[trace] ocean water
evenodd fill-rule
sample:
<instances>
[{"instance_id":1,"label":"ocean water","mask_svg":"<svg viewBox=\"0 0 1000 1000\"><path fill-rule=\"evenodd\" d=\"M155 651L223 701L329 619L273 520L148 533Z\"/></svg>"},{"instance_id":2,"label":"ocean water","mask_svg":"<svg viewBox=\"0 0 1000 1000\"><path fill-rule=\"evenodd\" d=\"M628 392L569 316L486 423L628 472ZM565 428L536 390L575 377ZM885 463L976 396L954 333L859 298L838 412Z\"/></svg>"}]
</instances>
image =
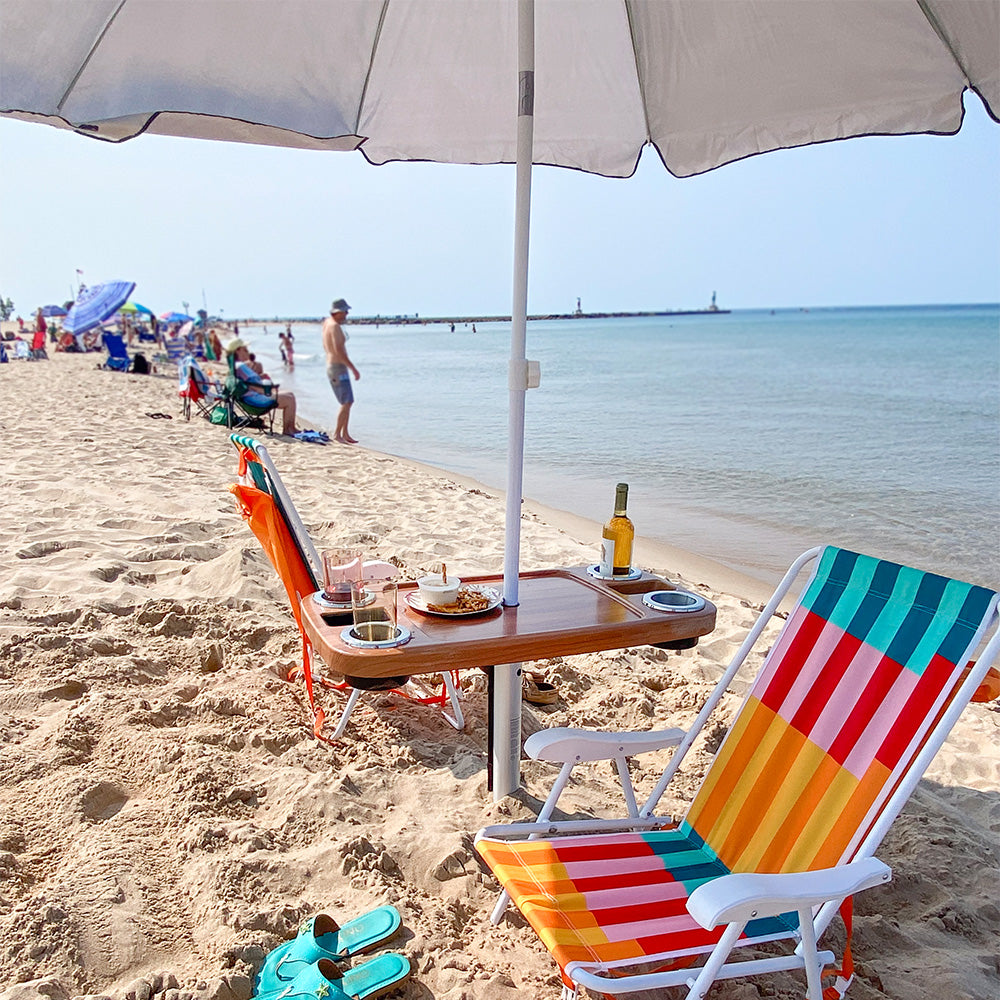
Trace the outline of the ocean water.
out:
<instances>
[{"instance_id":1,"label":"ocean water","mask_svg":"<svg viewBox=\"0 0 1000 1000\"><path fill-rule=\"evenodd\" d=\"M527 356L541 361L542 385L527 396L524 495L602 522L610 513L616 481L627 481L636 535L680 546L772 582L799 551L826 541L991 586L1000 585L1000 306L974 306L738 311L729 315L529 322ZM492 488L503 489L506 469L508 324L479 324L475 334L467 326L348 326L350 355L361 370L350 430L366 446L475 477ZM294 372L281 372L276 324L244 331L272 374L297 394L305 420L330 428L337 408L325 376L318 324L293 324L298 359Z\"/></svg>"}]
</instances>

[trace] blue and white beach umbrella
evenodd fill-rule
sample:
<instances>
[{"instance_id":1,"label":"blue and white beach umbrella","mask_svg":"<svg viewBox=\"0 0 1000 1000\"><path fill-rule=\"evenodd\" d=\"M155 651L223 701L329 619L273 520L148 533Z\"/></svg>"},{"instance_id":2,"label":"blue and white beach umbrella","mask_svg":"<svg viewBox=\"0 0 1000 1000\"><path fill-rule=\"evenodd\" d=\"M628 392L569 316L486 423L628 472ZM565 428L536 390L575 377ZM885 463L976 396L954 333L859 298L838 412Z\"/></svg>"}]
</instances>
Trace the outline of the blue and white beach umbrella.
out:
<instances>
[{"instance_id":1,"label":"blue and white beach umbrella","mask_svg":"<svg viewBox=\"0 0 1000 1000\"><path fill-rule=\"evenodd\" d=\"M111 281L84 288L67 314L63 322L63 328L72 334L80 334L99 326L103 321L116 313L128 299L135 287L135 282L123 281Z\"/></svg>"},{"instance_id":2,"label":"blue and white beach umbrella","mask_svg":"<svg viewBox=\"0 0 1000 1000\"><path fill-rule=\"evenodd\" d=\"M67 310L58 305L51 304L42 307L41 310L43 317L51 318L54 317L62 317L67 315Z\"/></svg>"}]
</instances>

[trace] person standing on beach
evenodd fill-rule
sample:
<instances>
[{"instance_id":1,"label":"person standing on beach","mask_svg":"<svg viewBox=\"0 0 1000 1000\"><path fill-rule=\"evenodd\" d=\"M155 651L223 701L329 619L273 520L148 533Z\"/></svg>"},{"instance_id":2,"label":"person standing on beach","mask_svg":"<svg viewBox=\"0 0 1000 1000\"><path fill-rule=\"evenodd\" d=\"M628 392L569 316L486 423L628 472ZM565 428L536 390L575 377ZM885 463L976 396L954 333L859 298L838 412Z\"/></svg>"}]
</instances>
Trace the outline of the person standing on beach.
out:
<instances>
[{"instance_id":1,"label":"person standing on beach","mask_svg":"<svg viewBox=\"0 0 1000 1000\"><path fill-rule=\"evenodd\" d=\"M279 342L282 359L288 369L294 369L294 338L291 329L291 324L287 322L285 331L279 334Z\"/></svg>"},{"instance_id":2,"label":"person standing on beach","mask_svg":"<svg viewBox=\"0 0 1000 1000\"><path fill-rule=\"evenodd\" d=\"M336 398L340 405L333 439L341 443L357 443L356 439L351 437L348 430L349 417L354 398L349 372L353 374L355 380L360 379L360 373L348 356L346 349L346 336L341 325L346 319L350 305L342 297L332 303L329 317L324 320L322 331L322 339L327 361L327 375Z\"/></svg>"}]
</instances>

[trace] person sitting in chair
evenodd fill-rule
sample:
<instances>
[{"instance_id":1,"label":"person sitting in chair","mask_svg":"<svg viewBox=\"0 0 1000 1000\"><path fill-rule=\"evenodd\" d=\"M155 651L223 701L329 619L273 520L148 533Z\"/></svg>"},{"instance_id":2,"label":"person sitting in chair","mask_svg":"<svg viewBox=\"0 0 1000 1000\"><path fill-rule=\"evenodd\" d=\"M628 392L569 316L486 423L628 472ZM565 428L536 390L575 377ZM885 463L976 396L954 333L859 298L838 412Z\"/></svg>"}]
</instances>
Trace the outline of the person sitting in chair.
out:
<instances>
[{"instance_id":1,"label":"person sitting in chair","mask_svg":"<svg viewBox=\"0 0 1000 1000\"><path fill-rule=\"evenodd\" d=\"M252 368L250 362L250 354L247 344L239 337L227 343L225 350L233 359L233 372L237 379L248 386L248 390L242 395L241 400L251 406L267 408L275 401L282 415L282 432L286 435L293 435L297 433L296 420L296 399L292 392L277 392L276 397L268 391L274 387Z\"/></svg>"}]
</instances>

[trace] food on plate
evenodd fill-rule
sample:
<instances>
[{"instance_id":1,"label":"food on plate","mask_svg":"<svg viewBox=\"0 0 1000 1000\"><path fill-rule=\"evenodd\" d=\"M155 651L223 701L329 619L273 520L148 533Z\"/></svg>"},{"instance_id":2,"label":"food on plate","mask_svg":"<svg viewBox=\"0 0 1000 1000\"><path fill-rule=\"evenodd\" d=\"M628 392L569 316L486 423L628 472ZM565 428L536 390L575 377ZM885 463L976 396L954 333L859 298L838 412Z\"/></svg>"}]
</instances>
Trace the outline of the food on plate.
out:
<instances>
[{"instance_id":1,"label":"food on plate","mask_svg":"<svg viewBox=\"0 0 1000 1000\"><path fill-rule=\"evenodd\" d=\"M490 595L469 587L462 587L457 594L455 602L447 604L437 604L427 603L428 610L443 613L458 614L486 610L492 602Z\"/></svg>"}]
</instances>

